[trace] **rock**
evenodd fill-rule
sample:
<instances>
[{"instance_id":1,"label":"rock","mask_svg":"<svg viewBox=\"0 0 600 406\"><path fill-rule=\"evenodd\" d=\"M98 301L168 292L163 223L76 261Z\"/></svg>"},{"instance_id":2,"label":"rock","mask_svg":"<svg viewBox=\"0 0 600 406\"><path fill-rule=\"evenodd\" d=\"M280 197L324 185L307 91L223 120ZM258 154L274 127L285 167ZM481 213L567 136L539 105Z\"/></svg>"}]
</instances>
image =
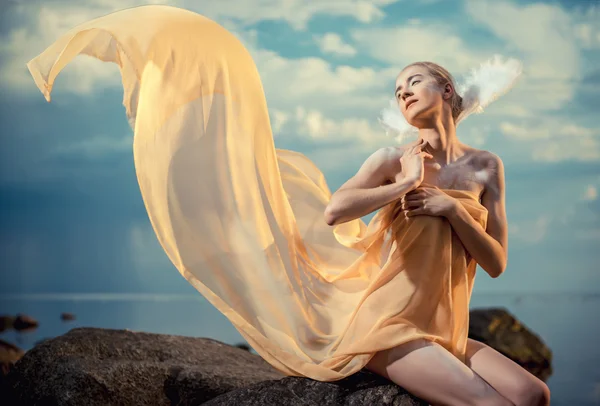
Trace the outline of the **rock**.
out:
<instances>
[{"instance_id":1,"label":"rock","mask_svg":"<svg viewBox=\"0 0 600 406\"><path fill-rule=\"evenodd\" d=\"M73 313L64 312L60 314L62 315L60 316L62 321L70 321L75 320L76 317L75 316Z\"/></svg>"},{"instance_id":2,"label":"rock","mask_svg":"<svg viewBox=\"0 0 600 406\"><path fill-rule=\"evenodd\" d=\"M26 352L7 377L18 404L84 405L88 406L113 404L136 405L198 405L212 398L235 389L246 387L267 380L280 379L282 375L259 357L244 350L209 339L92 328L76 328L61 336L47 340Z\"/></svg>"},{"instance_id":3,"label":"rock","mask_svg":"<svg viewBox=\"0 0 600 406\"><path fill-rule=\"evenodd\" d=\"M24 351L15 345L0 339L0 376L4 376L7 375L13 364L17 362L23 355Z\"/></svg>"},{"instance_id":4,"label":"rock","mask_svg":"<svg viewBox=\"0 0 600 406\"><path fill-rule=\"evenodd\" d=\"M14 320L15 322L15 317L6 315L1 315L0 318L0 333L13 328Z\"/></svg>"},{"instance_id":5,"label":"rock","mask_svg":"<svg viewBox=\"0 0 600 406\"><path fill-rule=\"evenodd\" d=\"M243 349L247 351L251 351L251 347L248 345L244 343L240 343L235 345L236 349L237 348Z\"/></svg>"},{"instance_id":6,"label":"rock","mask_svg":"<svg viewBox=\"0 0 600 406\"><path fill-rule=\"evenodd\" d=\"M12 389L8 382L7 376L10 371L14 368L14 364L24 355L24 351L18 347L10 343L0 339L0 404L10 405L15 404L12 395Z\"/></svg>"},{"instance_id":7,"label":"rock","mask_svg":"<svg viewBox=\"0 0 600 406\"><path fill-rule=\"evenodd\" d=\"M545 382L552 373L552 352L544 343L541 338L528 329L506 310L501 308L471 310L470 315L469 337L485 343L511 359Z\"/></svg>"},{"instance_id":8,"label":"rock","mask_svg":"<svg viewBox=\"0 0 600 406\"><path fill-rule=\"evenodd\" d=\"M355 374L339 381L331 382L322 382L300 377L287 377L279 380L262 382L247 388L238 389L219 396L203 404L203 406L226 406L230 405L243 406L304 406L308 405L331 406L387 405L394 406L426 406L428 403L418 399L399 386L367 370L362 370Z\"/></svg>"},{"instance_id":9,"label":"rock","mask_svg":"<svg viewBox=\"0 0 600 406\"><path fill-rule=\"evenodd\" d=\"M211 339L92 328L76 328L62 336L44 341L27 352L15 365L6 378L7 395L0 397L0 402L14 396L14 403L22 404L85 405L129 404L142 405L201 405L216 406L233 404L243 406L266 405L301 405L312 404L325 406L374 404L405 406L427 404L391 382L366 370L336 382L322 382L300 377L285 377L243 345L231 346ZM542 379L546 379L551 372L551 352L536 335L528 330L504 309L480 309L471 311L470 337L486 343L517 362Z\"/></svg>"},{"instance_id":10,"label":"rock","mask_svg":"<svg viewBox=\"0 0 600 406\"><path fill-rule=\"evenodd\" d=\"M27 315L18 314L13 323L13 328L18 331L29 331L37 328L39 324L38 321Z\"/></svg>"},{"instance_id":11,"label":"rock","mask_svg":"<svg viewBox=\"0 0 600 406\"><path fill-rule=\"evenodd\" d=\"M37 328L39 323L31 317L26 315L18 314L16 317L12 316L4 315L0 316L0 332L7 330L13 329L19 331L28 331Z\"/></svg>"}]
</instances>

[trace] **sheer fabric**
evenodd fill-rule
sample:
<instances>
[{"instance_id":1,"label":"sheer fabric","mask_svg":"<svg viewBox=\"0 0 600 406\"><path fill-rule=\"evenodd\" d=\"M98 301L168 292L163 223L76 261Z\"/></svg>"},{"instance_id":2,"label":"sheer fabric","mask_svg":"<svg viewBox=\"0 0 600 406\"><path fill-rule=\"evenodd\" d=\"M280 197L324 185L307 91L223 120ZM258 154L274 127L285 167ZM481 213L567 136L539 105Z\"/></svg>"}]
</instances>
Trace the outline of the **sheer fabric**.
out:
<instances>
[{"instance_id":1,"label":"sheer fabric","mask_svg":"<svg viewBox=\"0 0 600 406\"><path fill-rule=\"evenodd\" d=\"M420 216L405 219L393 203L385 207L367 224L359 219L330 228L324 221L324 210L331 195L322 172L303 154L275 148L263 88L255 64L244 46L230 33L211 20L187 10L161 5L151 5L122 10L74 27L27 64L36 84L49 102L56 75L77 55L84 54L119 65L124 89L124 107L134 132L133 151L138 181L148 215L159 242L176 268L212 305L222 312L263 358L286 375L304 376L323 381L339 380L362 369L376 352L423 337L441 344L464 362L468 325L468 308L476 266L444 218ZM486 226L487 212L473 192L443 190L459 200L482 227Z\"/></svg>"}]
</instances>

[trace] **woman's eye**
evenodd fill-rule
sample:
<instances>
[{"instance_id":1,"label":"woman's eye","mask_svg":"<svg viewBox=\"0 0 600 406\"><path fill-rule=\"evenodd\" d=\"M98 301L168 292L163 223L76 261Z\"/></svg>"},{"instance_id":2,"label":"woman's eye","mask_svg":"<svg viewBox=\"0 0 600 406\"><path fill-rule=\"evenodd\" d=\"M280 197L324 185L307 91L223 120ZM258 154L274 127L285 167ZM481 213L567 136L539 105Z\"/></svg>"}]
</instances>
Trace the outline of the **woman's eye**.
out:
<instances>
[{"instance_id":1,"label":"woman's eye","mask_svg":"<svg viewBox=\"0 0 600 406\"><path fill-rule=\"evenodd\" d=\"M420 83L420 80L416 80L412 82L411 86L416 85L414 84Z\"/></svg>"}]
</instances>

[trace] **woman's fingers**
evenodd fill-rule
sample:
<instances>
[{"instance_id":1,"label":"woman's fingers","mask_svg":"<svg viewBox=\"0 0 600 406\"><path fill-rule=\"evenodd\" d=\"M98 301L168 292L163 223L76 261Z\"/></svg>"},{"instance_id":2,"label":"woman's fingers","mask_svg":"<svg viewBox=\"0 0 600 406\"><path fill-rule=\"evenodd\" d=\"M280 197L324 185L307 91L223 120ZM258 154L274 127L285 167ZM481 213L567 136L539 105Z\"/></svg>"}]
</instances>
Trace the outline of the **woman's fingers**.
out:
<instances>
[{"instance_id":1,"label":"woman's fingers","mask_svg":"<svg viewBox=\"0 0 600 406\"><path fill-rule=\"evenodd\" d=\"M423 188L419 187L416 188L406 193L403 197L416 196L423 194L424 194L424 192Z\"/></svg>"},{"instance_id":2,"label":"woman's fingers","mask_svg":"<svg viewBox=\"0 0 600 406\"><path fill-rule=\"evenodd\" d=\"M406 216L409 217L415 216L418 215L426 214L426 211L422 208L415 208L417 209L410 210L406 212Z\"/></svg>"},{"instance_id":3,"label":"woman's fingers","mask_svg":"<svg viewBox=\"0 0 600 406\"><path fill-rule=\"evenodd\" d=\"M412 201L407 201L403 203L402 204L401 206L402 210L409 210L414 208L418 208L423 204L421 203L423 202L414 200Z\"/></svg>"},{"instance_id":4,"label":"woman's fingers","mask_svg":"<svg viewBox=\"0 0 600 406\"><path fill-rule=\"evenodd\" d=\"M423 195L422 197L421 193L416 193L414 194L410 194L412 195L407 194L401 198L402 203L403 202L410 201L418 201L423 199Z\"/></svg>"}]
</instances>

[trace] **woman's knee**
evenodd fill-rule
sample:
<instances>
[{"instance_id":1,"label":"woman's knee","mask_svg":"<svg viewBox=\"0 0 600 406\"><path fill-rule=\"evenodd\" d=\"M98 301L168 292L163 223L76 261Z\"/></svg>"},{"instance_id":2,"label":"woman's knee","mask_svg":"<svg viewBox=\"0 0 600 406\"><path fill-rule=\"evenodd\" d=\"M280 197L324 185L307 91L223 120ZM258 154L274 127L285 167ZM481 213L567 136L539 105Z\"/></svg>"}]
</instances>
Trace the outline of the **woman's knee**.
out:
<instances>
[{"instance_id":1,"label":"woman's knee","mask_svg":"<svg viewBox=\"0 0 600 406\"><path fill-rule=\"evenodd\" d=\"M488 406L515 406L500 395L478 375L439 345L427 340L417 339L390 349L378 352L365 367L403 387L410 392L434 404Z\"/></svg>"},{"instance_id":2,"label":"woman's knee","mask_svg":"<svg viewBox=\"0 0 600 406\"><path fill-rule=\"evenodd\" d=\"M537 380L521 381L515 385L513 390L514 392L513 398L516 406L546 406L550 405L550 391L547 385L543 381L536 379Z\"/></svg>"}]
</instances>

